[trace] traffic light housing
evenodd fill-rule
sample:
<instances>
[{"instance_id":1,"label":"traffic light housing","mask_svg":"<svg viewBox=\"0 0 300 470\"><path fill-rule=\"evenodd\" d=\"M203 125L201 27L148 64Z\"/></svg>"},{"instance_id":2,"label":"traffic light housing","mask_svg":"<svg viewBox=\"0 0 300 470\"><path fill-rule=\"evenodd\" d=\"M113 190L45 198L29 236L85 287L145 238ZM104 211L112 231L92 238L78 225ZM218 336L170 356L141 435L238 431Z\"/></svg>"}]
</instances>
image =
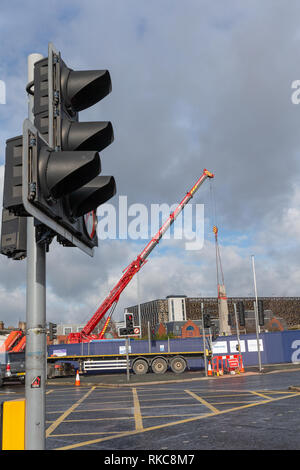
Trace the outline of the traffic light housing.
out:
<instances>
[{"instance_id":1,"label":"traffic light housing","mask_svg":"<svg viewBox=\"0 0 300 470\"><path fill-rule=\"evenodd\" d=\"M140 334L140 327L134 325L134 317L132 313L125 313L124 318L125 316L125 327L121 328L119 328L119 335L120 337L133 336L139 336Z\"/></svg>"},{"instance_id":2,"label":"traffic light housing","mask_svg":"<svg viewBox=\"0 0 300 470\"><path fill-rule=\"evenodd\" d=\"M264 326L264 309L263 300L259 299L261 300L258 300L258 318L259 326Z\"/></svg>"},{"instance_id":3,"label":"traffic light housing","mask_svg":"<svg viewBox=\"0 0 300 470\"><path fill-rule=\"evenodd\" d=\"M3 197L3 202L1 226L1 246L0 253L14 260L21 260L26 257L27 233L27 229L26 212L23 205L22 194L22 162L23 140L22 135L6 140Z\"/></svg>"},{"instance_id":4,"label":"traffic light housing","mask_svg":"<svg viewBox=\"0 0 300 470\"><path fill-rule=\"evenodd\" d=\"M52 341L57 338L57 324L50 322L49 323L49 337L50 341Z\"/></svg>"},{"instance_id":5,"label":"traffic light housing","mask_svg":"<svg viewBox=\"0 0 300 470\"><path fill-rule=\"evenodd\" d=\"M22 162L23 140L23 135L6 140L5 165L3 195L3 207L16 216L27 216L26 211L24 210L22 198Z\"/></svg>"},{"instance_id":6,"label":"traffic light housing","mask_svg":"<svg viewBox=\"0 0 300 470\"><path fill-rule=\"evenodd\" d=\"M3 208L2 213L1 245L1 254L2 254L14 260L21 260L26 257L27 249L27 217L22 217L16 216L10 213L7 209Z\"/></svg>"},{"instance_id":7,"label":"traffic light housing","mask_svg":"<svg viewBox=\"0 0 300 470\"><path fill-rule=\"evenodd\" d=\"M237 304L237 309L239 321L240 326L245 326L245 312L244 305L243 301L239 301Z\"/></svg>"},{"instance_id":8,"label":"traffic light housing","mask_svg":"<svg viewBox=\"0 0 300 470\"><path fill-rule=\"evenodd\" d=\"M103 204L116 194L116 185L113 176L100 176L101 166L99 151L101 151L113 142L114 136L112 124L108 121L90 122L79 122L78 117L79 111L86 109L103 99L111 90L111 79L108 70L75 71L68 67L62 59L61 54L54 49L53 45L49 44L48 57L36 62L34 66L34 126L25 126L27 146L23 149L28 156L29 169L28 174L28 199L46 218L38 219L58 234L57 240L64 245L84 247L89 254L94 247L98 246L96 209L99 205Z\"/></svg>"},{"instance_id":9,"label":"traffic light housing","mask_svg":"<svg viewBox=\"0 0 300 470\"><path fill-rule=\"evenodd\" d=\"M211 323L210 314L204 314L203 317L204 328L209 328L211 327Z\"/></svg>"}]
</instances>

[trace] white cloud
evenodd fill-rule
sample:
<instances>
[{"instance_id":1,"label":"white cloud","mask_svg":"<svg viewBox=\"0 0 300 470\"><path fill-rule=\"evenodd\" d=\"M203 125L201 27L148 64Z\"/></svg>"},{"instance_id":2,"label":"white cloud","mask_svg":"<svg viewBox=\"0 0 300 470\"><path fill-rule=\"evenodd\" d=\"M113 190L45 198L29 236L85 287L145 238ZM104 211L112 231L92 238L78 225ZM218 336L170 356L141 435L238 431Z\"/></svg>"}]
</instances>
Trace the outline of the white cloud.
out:
<instances>
[{"instance_id":1,"label":"white cloud","mask_svg":"<svg viewBox=\"0 0 300 470\"><path fill-rule=\"evenodd\" d=\"M291 103L291 82L300 79L297 60L299 45L299 2L291 1L288 9L282 1L243 1L243 9L238 1L214 2L194 0L185 3L178 0L154 1L129 0L53 1L43 4L43 15L39 1L3 5L1 12L0 79L6 81L7 105L0 105L0 157L3 164L6 139L19 134L27 113L26 84L27 55L32 52L47 54L47 41L52 41L61 52L68 65L75 68L110 68L113 84L113 93L90 110L81 113L80 120L112 120L116 141L101 153L103 173L115 175L119 195L128 195L128 203L166 203L170 205L181 198L206 167L215 173L214 183L223 267L228 295L247 295L253 291L250 255L255 254L260 295L284 294L297 295L299 282L298 255L300 224L299 199L299 136L298 127L300 107ZM142 244L126 241L102 241L93 260L76 250L52 245L47 256L47 305L50 318L65 320L88 318L118 280L123 270L141 250ZM193 202L205 203L206 242L201 252L187 252L180 241L163 240L141 272L142 299L146 300L165 296L178 291L191 295L216 295L216 283L214 243L211 231L213 215L209 185L202 187ZM0 287L6 295L21 299L25 281L26 262L15 262L0 258ZM121 296L118 315L125 306L136 303L136 286L133 280ZM7 308L18 320L21 310L16 301L3 304L3 317ZM0 170L0 193L3 178Z\"/></svg>"}]
</instances>

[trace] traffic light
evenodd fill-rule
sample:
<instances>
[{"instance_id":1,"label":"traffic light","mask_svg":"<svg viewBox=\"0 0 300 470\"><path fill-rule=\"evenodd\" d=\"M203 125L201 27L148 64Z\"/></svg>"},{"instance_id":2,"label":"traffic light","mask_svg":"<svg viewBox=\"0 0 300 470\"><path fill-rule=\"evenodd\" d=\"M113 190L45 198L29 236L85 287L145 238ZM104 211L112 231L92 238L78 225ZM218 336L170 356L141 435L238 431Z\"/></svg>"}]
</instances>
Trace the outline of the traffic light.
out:
<instances>
[{"instance_id":1,"label":"traffic light","mask_svg":"<svg viewBox=\"0 0 300 470\"><path fill-rule=\"evenodd\" d=\"M125 336L139 336L140 334L140 326L135 326L134 323L134 318L132 313L125 313L125 327L123 328L119 328L119 335L120 337Z\"/></svg>"},{"instance_id":2,"label":"traffic light","mask_svg":"<svg viewBox=\"0 0 300 470\"><path fill-rule=\"evenodd\" d=\"M22 151L23 147L22 140L22 135L6 140L6 143L4 177L3 194L2 224L1 231L1 254L6 256L15 260L23 260L26 256L27 232L26 210L25 212L22 199Z\"/></svg>"},{"instance_id":3,"label":"traffic light","mask_svg":"<svg viewBox=\"0 0 300 470\"><path fill-rule=\"evenodd\" d=\"M258 300L258 316L259 326L263 326L264 324L264 311L263 300Z\"/></svg>"},{"instance_id":4,"label":"traffic light","mask_svg":"<svg viewBox=\"0 0 300 470\"><path fill-rule=\"evenodd\" d=\"M34 125L25 124L23 135L23 143L29 166L26 183L28 187L26 196L30 203L47 217L39 217L40 221L54 230L58 235L57 240L65 246L81 246L91 249L98 245L96 228L97 224L96 209L116 194L116 185L113 176L99 176L101 169L100 152L114 141L112 122L78 122L78 112L86 109L103 99L111 90L111 79L108 70L75 71L68 67L59 54L50 43L47 57L34 64Z\"/></svg>"},{"instance_id":5,"label":"traffic light","mask_svg":"<svg viewBox=\"0 0 300 470\"><path fill-rule=\"evenodd\" d=\"M4 181L3 194L3 207L16 216L27 216L26 211L24 210L22 198L22 148L23 150L22 136L18 136L7 140L6 144Z\"/></svg>"},{"instance_id":6,"label":"traffic light","mask_svg":"<svg viewBox=\"0 0 300 470\"><path fill-rule=\"evenodd\" d=\"M49 322L49 337L50 341L52 341L57 338L57 324Z\"/></svg>"},{"instance_id":7,"label":"traffic light","mask_svg":"<svg viewBox=\"0 0 300 470\"><path fill-rule=\"evenodd\" d=\"M2 215L1 243L1 254L13 259L14 260L21 260L26 257L27 243L27 217L20 217L9 213L9 211L3 208Z\"/></svg>"},{"instance_id":8,"label":"traffic light","mask_svg":"<svg viewBox=\"0 0 300 470\"><path fill-rule=\"evenodd\" d=\"M208 314L204 314L203 317L204 328L210 328L211 326L211 322L210 315Z\"/></svg>"},{"instance_id":9,"label":"traffic light","mask_svg":"<svg viewBox=\"0 0 300 470\"><path fill-rule=\"evenodd\" d=\"M244 305L243 301L239 301L237 304L237 309L239 320L240 327L241 326L245 326L245 312Z\"/></svg>"}]
</instances>

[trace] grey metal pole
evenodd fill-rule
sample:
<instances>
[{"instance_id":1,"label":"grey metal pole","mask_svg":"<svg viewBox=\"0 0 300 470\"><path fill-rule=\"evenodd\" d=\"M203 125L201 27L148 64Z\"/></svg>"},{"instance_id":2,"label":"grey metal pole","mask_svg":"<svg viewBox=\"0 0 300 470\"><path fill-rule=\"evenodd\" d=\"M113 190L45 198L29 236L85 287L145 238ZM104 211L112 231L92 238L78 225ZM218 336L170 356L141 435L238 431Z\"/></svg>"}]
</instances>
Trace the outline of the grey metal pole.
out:
<instances>
[{"instance_id":1,"label":"grey metal pole","mask_svg":"<svg viewBox=\"0 0 300 470\"><path fill-rule=\"evenodd\" d=\"M46 296L45 279L46 255L45 246L37 245L35 235L34 217L27 217L27 285L26 308L26 354L25 399L26 403L25 408L25 450L45 450L45 393L46 371ZM34 70L34 63L44 57L40 54L32 54L28 56L28 83L33 80ZM33 97L28 94L28 118L33 123Z\"/></svg>"},{"instance_id":2,"label":"grey metal pole","mask_svg":"<svg viewBox=\"0 0 300 470\"><path fill-rule=\"evenodd\" d=\"M260 345L259 334L258 315L257 306L258 308L258 299L257 292L256 279L255 266L254 259L254 255L251 255L252 260L252 264L254 280L255 297L254 308L255 319L256 331L257 346L258 354L259 369L260 373L262 369L261 360L261 356Z\"/></svg>"},{"instance_id":3,"label":"grey metal pole","mask_svg":"<svg viewBox=\"0 0 300 470\"><path fill-rule=\"evenodd\" d=\"M142 335L142 330L141 325L142 325L141 321L141 317L140 300L140 287L139 270L137 273L137 288L138 306L138 315L140 330L140 339Z\"/></svg>"},{"instance_id":4,"label":"grey metal pole","mask_svg":"<svg viewBox=\"0 0 300 470\"><path fill-rule=\"evenodd\" d=\"M241 353L241 347L240 343L239 328L237 314L236 302L235 304L234 302L234 306L235 320L236 328L238 343L239 353Z\"/></svg>"},{"instance_id":5,"label":"grey metal pole","mask_svg":"<svg viewBox=\"0 0 300 470\"><path fill-rule=\"evenodd\" d=\"M210 347L211 353L213 348L212 343L212 337L211 326L209 329L210 346Z\"/></svg>"},{"instance_id":6,"label":"grey metal pole","mask_svg":"<svg viewBox=\"0 0 300 470\"><path fill-rule=\"evenodd\" d=\"M201 303L202 322L202 333L203 339L204 357L205 375L206 377L207 375L207 365L206 348L205 334L204 321L204 303Z\"/></svg>"},{"instance_id":7,"label":"grey metal pole","mask_svg":"<svg viewBox=\"0 0 300 470\"><path fill-rule=\"evenodd\" d=\"M126 337L126 362L127 378L127 382L131 381L130 380L129 362L129 350L128 337Z\"/></svg>"}]
</instances>

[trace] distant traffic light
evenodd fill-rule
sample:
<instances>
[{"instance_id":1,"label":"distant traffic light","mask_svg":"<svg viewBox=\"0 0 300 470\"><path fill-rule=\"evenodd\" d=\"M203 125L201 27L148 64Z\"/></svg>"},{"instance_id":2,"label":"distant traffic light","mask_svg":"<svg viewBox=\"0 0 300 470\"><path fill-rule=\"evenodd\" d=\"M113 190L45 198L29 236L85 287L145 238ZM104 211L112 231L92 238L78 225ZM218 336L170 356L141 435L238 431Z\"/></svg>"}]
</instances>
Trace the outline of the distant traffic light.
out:
<instances>
[{"instance_id":1,"label":"distant traffic light","mask_svg":"<svg viewBox=\"0 0 300 470\"><path fill-rule=\"evenodd\" d=\"M210 314L204 314L203 317L204 328L209 328L211 327L211 323Z\"/></svg>"},{"instance_id":2,"label":"distant traffic light","mask_svg":"<svg viewBox=\"0 0 300 470\"><path fill-rule=\"evenodd\" d=\"M134 327L133 318L133 314L129 313L130 314L126 314L125 317L126 327L128 335L134 334Z\"/></svg>"},{"instance_id":3,"label":"distant traffic light","mask_svg":"<svg viewBox=\"0 0 300 470\"><path fill-rule=\"evenodd\" d=\"M50 341L52 341L57 338L57 324L49 322L49 337Z\"/></svg>"},{"instance_id":4,"label":"distant traffic light","mask_svg":"<svg viewBox=\"0 0 300 470\"><path fill-rule=\"evenodd\" d=\"M120 337L131 336L139 336L140 334L140 326L135 326L134 323L134 318L132 313L125 313L124 318L125 316L125 327L123 327L119 328L119 335Z\"/></svg>"},{"instance_id":5,"label":"distant traffic light","mask_svg":"<svg viewBox=\"0 0 300 470\"><path fill-rule=\"evenodd\" d=\"M239 320L240 327L241 326L245 326L245 310L243 301L239 301L238 303L237 301L237 309Z\"/></svg>"},{"instance_id":6,"label":"distant traffic light","mask_svg":"<svg viewBox=\"0 0 300 470\"><path fill-rule=\"evenodd\" d=\"M46 216L38 218L46 226L50 220L50 226L58 235L58 241L66 246L83 245L90 249L98 245L96 209L116 194L116 185L113 176L99 176L101 165L99 153L113 141L114 137L112 125L109 121L102 122L78 122L78 112L88 108L104 98L111 90L110 73L106 70L74 71L65 64L60 55L50 43L48 57L36 62L34 66L34 125L25 124L23 136L24 149L28 163L28 181L24 181L28 188L26 196L30 203Z\"/></svg>"},{"instance_id":7,"label":"distant traffic light","mask_svg":"<svg viewBox=\"0 0 300 470\"><path fill-rule=\"evenodd\" d=\"M263 300L258 300L258 317L259 325L262 326L264 325L264 309Z\"/></svg>"}]
</instances>

